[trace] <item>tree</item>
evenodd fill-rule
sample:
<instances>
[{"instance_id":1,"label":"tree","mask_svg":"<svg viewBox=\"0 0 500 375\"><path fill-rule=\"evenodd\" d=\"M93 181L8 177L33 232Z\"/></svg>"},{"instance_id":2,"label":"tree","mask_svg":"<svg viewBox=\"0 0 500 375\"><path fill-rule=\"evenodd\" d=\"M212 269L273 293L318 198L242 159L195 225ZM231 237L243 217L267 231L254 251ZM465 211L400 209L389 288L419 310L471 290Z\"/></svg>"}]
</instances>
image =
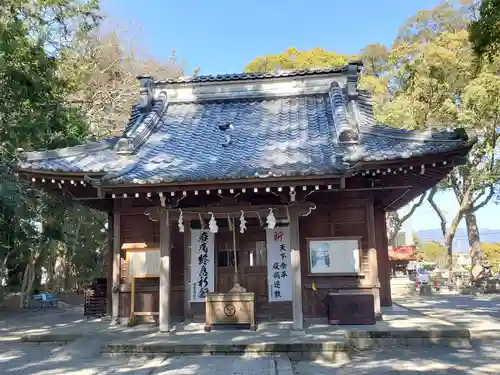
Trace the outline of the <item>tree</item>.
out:
<instances>
[{"instance_id":1,"label":"tree","mask_svg":"<svg viewBox=\"0 0 500 375\"><path fill-rule=\"evenodd\" d=\"M338 66L342 66L348 62L350 56L331 51L327 51L319 47L315 47L310 50L300 50L294 47L290 47L281 53L273 54L268 54L254 58L244 68L244 72L271 72L277 70L316 68Z\"/></svg>"},{"instance_id":2,"label":"tree","mask_svg":"<svg viewBox=\"0 0 500 375\"><path fill-rule=\"evenodd\" d=\"M484 256L490 265L498 272L500 269L500 243L484 243L484 242L480 244L482 252L483 252Z\"/></svg>"},{"instance_id":3,"label":"tree","mask_svg":"<svg viewBox=\"0 0 500 375\"><path fill-rule=\"evenodd\" d=\"M389 246L394 246L397 235L401 229L404 223L413 215L417 208L421 206L426 196L425 193L420 196L418 200L411 205L407 213L402 216L396 211L388 212L387 215L388 241Z\"/></svg>"},{"instance_id":4,"label":"tree","mask_svg":"<svg viewBox=\"0 0 500 375\"><path fill-rule=\"evenodd\" d=\"M473 46L474 51L480 58L484 56L491 58L497 54L500 49L500 0L482 0L479 7L479 17L471 22L469 26L470 35L468 35Z\"/></svg>"},{"instance_id":5,"label":"tree","mask_svg":"<svg viewBox=\"0 0 500 375\"><path fill-rule=\"evenodd\" d=\"M451 267L453 237L460 222L465 216L471 245L470 252L475 265L479 257L475 243L480 243L474 213L489 202L494 195L498 172L498 163L495 157L495 151L497 147L498 107L499 94L497 81L498 77L493 73L497 68L498 60L488 63L479 61L475 58L468 40L467 21L471 17L466 15L469 8L451 8L441 5L433 10L425 12L425 19L436 21L435 33L429 31L427 21L422 24L427 26L420 30L414 22L409 22L398 37L393 58L398 71L393 81L397 83L394 97L382 109L384 120L395 125L424 130L435 128L462 126L466 128L469 133L478 137L478 142L465 165L454 169L451 175L438 187L432 189L428 197L430 203L440 217L443 235L448 252L449 267ZM433 201L438 188L448 189L454 193L460 208L455 214L449 228L443 213Z\"/></svg>"},{"instance_id":6,"label":"tree","mask_svg":"<svg viewBox=\"0 0 500 375\"><path fill-rule=\"evenodd\" d=\"M423 260L436 263L436 264L440 269L446 267L449 261L446 247L440 243L436 241L425 241L420 244L419 249L419 254Z\"/></svg>"},{"instance_id":7,"label":"tree","mask_svg":"<svg viewBox=\"0 0 500 375\"><path fill-rule=\"evenodd\" d=\"M52 211L52 199L24 182L18 181L12 173L10 166L16 159L16 149L21 148L27 149L53 148L77 144L87 136L87 126L78 109L67 104L66 98L71 92L70 82L57 73L62 52L76 36L88 32L98 24L100 18L98 3L93 0L57 0L36 2L25 0L5 0L0 8L0 91L2 95L0 107L0 262L2 270L0 277L9 281L14 277L24 293L23 306L28 300L29 292L36 278L37 268L50 247L51 235L48 229Z\"/></svg>"},{"instance_id":8,"label":"tree","mask_svg":"<svg viewBox=\"0 0 500 375\"><path fill-rule=\"evenodd\" d=\"M142 51L134 46L133 41L126 39L126 32L112 32L104 34L97 29L94 33L75 39L71 47L64 52L61 63L59 67L60 73L74 84L74 91L67 99L82 111L89 125L92 135L96 137L108 136L122 131L128 120L131 106L136 103L139 90L137 76L146 74L163 79L178 77L184 74L183 60L179 62L173 50L169 61L160 62L148 56Z\"/></svg>"}]
</instances>

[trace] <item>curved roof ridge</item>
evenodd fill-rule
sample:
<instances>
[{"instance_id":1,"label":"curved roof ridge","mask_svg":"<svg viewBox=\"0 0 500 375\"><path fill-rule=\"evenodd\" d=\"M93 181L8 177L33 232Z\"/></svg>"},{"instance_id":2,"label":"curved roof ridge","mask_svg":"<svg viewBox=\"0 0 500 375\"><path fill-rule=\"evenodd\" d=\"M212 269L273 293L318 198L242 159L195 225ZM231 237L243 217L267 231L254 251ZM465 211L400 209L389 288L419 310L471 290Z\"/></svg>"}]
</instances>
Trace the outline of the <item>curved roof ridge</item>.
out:
<instances>
[{"instance_id":1,"label":"curved roof ridge","mask_svg":"<svg viewBox=\"0 0 500 375\"><path fill-rule=\"evenodd\" d=\"M146 114L146 117L142 118L138 126L134 129L133 133L128 136L133 146L135 151L145 142L154 131L159 121L165 112L168 105L168 100L166 95L163 92L155 102L150 112Z\"/></svg>"},{"instance_id":2,"label":"curved roof ridge","mask_svg":"<svg viewBox=\"0 0 500 375\"><path fill-rule=\"evenodd\" d=\"M304 76L325 74L340 73L346 72L348 65L341 66L324 68L312 68L302 69L286 70L271 72L247 72L226 74L191 76L187 76L162 80L155 80L153 84L157 85L191 83L214 82L234 81L251 80L266 79L288 77Z\"/></svg>"}]
</instances>

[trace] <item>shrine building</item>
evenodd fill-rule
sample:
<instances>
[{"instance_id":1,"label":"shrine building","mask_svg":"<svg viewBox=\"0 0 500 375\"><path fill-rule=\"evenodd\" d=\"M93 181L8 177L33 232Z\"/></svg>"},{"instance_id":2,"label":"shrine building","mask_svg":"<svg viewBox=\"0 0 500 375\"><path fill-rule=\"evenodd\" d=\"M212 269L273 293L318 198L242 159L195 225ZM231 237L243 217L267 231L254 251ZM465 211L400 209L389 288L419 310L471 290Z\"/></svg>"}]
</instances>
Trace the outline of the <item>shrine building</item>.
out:
<instances>
[{"instance_id":1,"label":"shrine building","mask_svg":"<svg viewBox=\"0 0 500 375\"><path fill-rule=\"evenodd\" d=\"M248 302L256 321L291 321L295 329L302 329L307 318L328 318L328 322L342 322L346 315L363 321L365 315L381 319L381 306L391 305L390 270L385 216L387 211L399 209L442 180L455 166L463 164L475 140L469 139L462 129L423 132L386 126L375 122L370 94L357 86L363 63L354 61L342 67L277 72L185 77L160 81L146 76L141 77L139 98L121 135L62 149L23 153L16 173L43 189L108 213L108 291L113 321L125 323L133 317L158 320L160 331L170 331L178 321L209 321L208 301L221 294L224 316L238 315L242 305L228 303L224 296L233 293Z\"/></svg>"}]
</instances>

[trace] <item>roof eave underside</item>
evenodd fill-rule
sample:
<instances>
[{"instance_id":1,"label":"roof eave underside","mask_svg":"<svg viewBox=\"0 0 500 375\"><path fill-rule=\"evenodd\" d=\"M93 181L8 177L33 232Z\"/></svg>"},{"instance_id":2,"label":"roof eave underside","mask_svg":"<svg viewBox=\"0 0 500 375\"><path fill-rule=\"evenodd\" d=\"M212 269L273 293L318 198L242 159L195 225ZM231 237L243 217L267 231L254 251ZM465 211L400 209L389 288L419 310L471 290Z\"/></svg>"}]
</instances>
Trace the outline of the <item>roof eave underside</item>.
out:
<instances>
[{"instance_id":1,"label":"roof eave underside","mask_svg":"<svg viewBox=\"0 0 500 375\"><path fill-rule=\"evenodd\" d=\"M381 168L387 166L417 164L426 162L438 162L445 159L455 159L465 157L476 142L476 139L472 139L467 142L444 152L429 153L408 158L401 158L372 161L360 161L351 168L343 170L330 170L320 173L302 174L278 176L238 178L195 180L179 180L145 181L115 180L107 178L109 172L103 171L79 171L23 168L16 168L16 172L34 177L38 176L41 178L68 178L93 180L103 187L107 188L132 186L136 187L141 186L164 186L207 185L222 184L227 185L234 184L249 183L276 182L317 180L329 178L334 178L347 177L356 172L368 169Z\"/></svg>"}]
</instances>

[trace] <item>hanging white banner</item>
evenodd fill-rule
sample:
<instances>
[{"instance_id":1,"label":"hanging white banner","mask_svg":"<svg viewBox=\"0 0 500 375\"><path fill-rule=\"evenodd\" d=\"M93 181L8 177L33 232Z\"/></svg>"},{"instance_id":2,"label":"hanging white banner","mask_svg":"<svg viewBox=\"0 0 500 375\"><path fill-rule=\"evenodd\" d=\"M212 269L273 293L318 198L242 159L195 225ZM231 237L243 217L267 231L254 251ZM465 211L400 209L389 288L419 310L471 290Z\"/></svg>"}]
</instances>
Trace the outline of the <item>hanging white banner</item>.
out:
<instances>
[{"instance_id":1,"label":"hanging white banner","mask_svg":"<svg viewBox=\"0 0 500 375\"><path fill-rule=\"evenodd\" d=\"M205 295L209 292L214 292L215 288L214 245L214 234L207 230L191 229L191 279L190 302L205 302Z\"/></svg>"},{"instance_id":2,"label":"hanging white banner","mask_svg":"<svg viewBox=\"0 0 500 375\"><path fill-rule=\"evenodd\" d=\"M266 230L267 259L268 275L268 291L269 302L284 301L291 301L292 299L291 261L290 256L290 227L277 227L272 230Z\"/></svg>"}]
</instances>

